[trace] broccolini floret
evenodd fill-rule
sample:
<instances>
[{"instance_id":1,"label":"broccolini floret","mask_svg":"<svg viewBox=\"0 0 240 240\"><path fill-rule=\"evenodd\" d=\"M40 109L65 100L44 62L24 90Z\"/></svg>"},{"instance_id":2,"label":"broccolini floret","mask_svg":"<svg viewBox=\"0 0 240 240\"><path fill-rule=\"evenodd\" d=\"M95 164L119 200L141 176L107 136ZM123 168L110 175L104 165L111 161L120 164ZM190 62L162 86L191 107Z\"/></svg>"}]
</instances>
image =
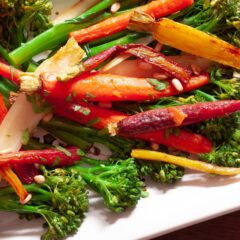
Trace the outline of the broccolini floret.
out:
<instances>
[{"instance_id":1,"label":"broccolini floret","mask_svg":"<svg viewBox=\"0 0 240 240\"><path fill-rule=\"evenodd\" d=\"M44 31L48 29L51 25L49 18L53 6L51 0L4 0L0 2L0 44L7 49L12 50L19 46L23 43L27 41L28 38L35 36Z\"/></svg>"},{"instance_id":2,"label":"broccolini floret","mask_svg":"<svg viewBox=\"0 0 240 240\"><path fill-rule=\"evenodd\" d=\"M205 154L199 154L200 159L205 161L211 163L222 166L233 167L240 167L240 146L239 148L240 140L240 113L236 113L230 116L222 118L218 118L204 122L195 126L197 131L202 134L204 134L210 138L213 142L215 146L214 145L214 149L211 153Z\"/></svg>"},{"instance_id":3,"label":"broccolini floret","mask_svg":"<svg viewBox=\"0 0 240 240\"><path fill-rule=\"evenodd\" d=\"M225 69L220 67L216 67L211 70L211 82L213 85L211 91L213 91L217 98L221 100L228 99L240 99L240 80L239 76L238 78L234 76L234 70L232 69Z\"/></svg>"},{"instance_id":4,"label":"broccolini floret","mask_svg":"<svg viewBox=\"0 0 240 240\"><path fill-rule=\"evenodd\" d=\"M142 176L149 176L153 181L161 183L173 183L181 179L184 174L184 169L175 165L161 162L153 161L141 161L139 160L137 164L138 164L139 171Z\"/></svg>"},{"instance_id":5,"label":"broccolini floret","mask_svg":"<svg viewBox=\"0 0 240 240\"><path fill-rule=\"evenodd\" d=\"M81 175L87 184L95 191L101 195L104 201L105 206L111 210L118 213L124 211L125 209L134 207L141 198L147 196L145 185L141 180L139 176L138 170L136 165L134 159L130 158L126 160L112 161L105 163L102 161L98 161L90 160L85 158L85 162L87 160L89 166L78 165L69 168L78 171ZM84 157L82 157L80 162L84 162Z\"/></svg>"},{"instance_id":6,"label":"broccolini floret","mask_svg":"<svg viewBox=\"0 0 240 240\"><path fill-rule=\"evenodd\" d=\"M63 239L68 235L76 232L84 219L84 214L88 209L88 198L85 183L80 175L75 170L67 171L61 169L57 169L49 171L44 168L42 168L46 181L42 184L34 184L25 186L28 192L33 194L33 196L29 203L24 205L20 204L10 187L1 188L0 195L0 211L10 211L23 214L34 214L41 215L46 222L47 230L42 236L42 239L50 240L57 239Z\"/></svg>"}]
</instances>

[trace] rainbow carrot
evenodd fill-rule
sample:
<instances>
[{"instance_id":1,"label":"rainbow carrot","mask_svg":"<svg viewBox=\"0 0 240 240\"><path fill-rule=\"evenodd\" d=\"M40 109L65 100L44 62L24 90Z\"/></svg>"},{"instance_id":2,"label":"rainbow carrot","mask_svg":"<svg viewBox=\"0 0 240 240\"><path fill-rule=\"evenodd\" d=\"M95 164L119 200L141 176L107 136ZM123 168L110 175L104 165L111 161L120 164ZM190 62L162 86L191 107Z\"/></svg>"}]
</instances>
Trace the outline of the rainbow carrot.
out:
<instances>
[{"instance_id":1,"label":"rainbow carrot","mask_svg":"<svg viewBox=\"0 0 240 240\"><path fill-rule=\"evenodd\" d=\"M122 120L118 123L117 127L119 134L129 134L127 133L136 134L145 133L178 126L184 126L199 122L213 118L227 116L237 111L240 111L240 100L225 100L223 101L207 102L185 105L180 106L157 109L152 110L143 112L129 117Z\"/></svg>"}]
</instances>

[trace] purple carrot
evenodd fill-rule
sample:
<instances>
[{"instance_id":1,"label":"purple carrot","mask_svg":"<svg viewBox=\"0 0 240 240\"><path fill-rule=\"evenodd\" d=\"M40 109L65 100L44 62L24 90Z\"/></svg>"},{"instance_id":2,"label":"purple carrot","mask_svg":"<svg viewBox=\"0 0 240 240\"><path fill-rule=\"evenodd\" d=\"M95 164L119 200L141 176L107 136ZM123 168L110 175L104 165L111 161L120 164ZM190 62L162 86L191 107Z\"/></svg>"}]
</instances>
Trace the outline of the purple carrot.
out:
<instances>
[{"instance_id":1,"label":"purple carrot","mask_svg":"<svg viewBox=\"0 0 240 240\"><path fill-rule=\"evenodd\" d=\"M140 113L126 118L120 121L117 126L119 134L123 134L126 135L130 133L135 134L150 132L162 129L188 125L210 119L214 118L227 116L237 111L240 111L240 100L226 100L224 101L207 102L187 105L178 106L152 110Z\"/></svg>"},{"instance_id":2,"label":"purple carrot","mask_svg":"<svg viewBox=\"0 0 240 240\"><path fill-rule=\"evenodd\" d=\"M181 66L177 63L171 60L171 59L164 55L147 46L139 44L129 44L127 45L118 45L104 51L95 56L92 57L85 61L83 65L84 65L85 71L89 71L95 68L108 59L112 57L123 53L127 53L132 55L150 64L158 67L169 75L173 77L178 79L184 83L188 82L192 74L192 72L184 67Z\"/></svg>"}]
</instances>

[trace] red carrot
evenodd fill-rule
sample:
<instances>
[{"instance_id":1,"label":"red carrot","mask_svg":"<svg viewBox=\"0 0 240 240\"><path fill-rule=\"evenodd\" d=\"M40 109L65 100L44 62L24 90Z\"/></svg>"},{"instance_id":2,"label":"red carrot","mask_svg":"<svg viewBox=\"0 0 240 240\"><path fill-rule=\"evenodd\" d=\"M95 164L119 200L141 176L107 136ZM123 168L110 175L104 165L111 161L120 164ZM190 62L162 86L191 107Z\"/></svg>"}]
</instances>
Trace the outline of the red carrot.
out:
<instances>
[{"instance_id":1,"label":"red carrot","mask_svg":"<svg viewBox=\"0 0 240 240\"><path fill-rule=\"evenodd\" d=\"M0 125L1 123L2 122L4 118L7 113L7 109L5 105L3 96L0 94Z\"/></svg>"},{"instance_id":2,"label":"red carrot","mask_svg":"<svg viewBox=\"0 0 240 240\"><path fill-rule=\"evenodd\" d=\"M196 154L203 153L208 153L212 151L212 145L211 141L207 138L199 134L196 134L192 132L176 128L171 128L173 129L168 129L158 130L153 132L137 134L135 135L131 135L131 133L127 136L126 137L139 139L146 140L163 145L176 149L190 153Z\"/></svg>"},{"instance_id":3,"label":"red carrot","mask_svg":"<svg viewBox=\"0 0 240 240\"><path fill-rule=\"evenodd\" d=\"M235 112L240 110L240 100L226 100L224 101L207 102L187 105L157 109L144 112L126 118L119 122L117 127L119 134L137 134L155 131L167 128L170 128L178 126L183 126L199 122L213 118L227 116ZM183 116L179 122L179 115Z\"/></svg>"},{"instance_id":4,"label":"red carrot","mask_svg":"<svg viewBox=\"0 0 240 240\"><path fill-rule=\"evenodd\" d=\"M57 115L62 116L67 118L85 125L89 123L91 121L96 120L96 123L92 125L95 128L100 129L107 128L109 124L114 123L116 123L123 119L127 117L127 115L120 112L104 108L103 108L83 102L82 102L78 104L67 103L63 103L57 102L54 106L54 111Z\"/></svg>"},{"instance_id":5,"label":"red carrot","mask_svg":"<svg viewBox=\"0 0 240 240\"><path fill-rule=\"evenodd\" d=\"M211 142L205 137L201 135L193 133L189 131L182 130L178 131L160 130L154 132L134 135L130 133L123 135L124 137L141 139L147 141L153 142L184 151L191 153L206 153L211 152L212 148ZM107 128L110 124L117 124L120 120L124 119L128 116L120 112L107 109L85 103L82 103L78 105L69 103L58 104L54 106L54 111L57 115L68 118L81 124L86 124L95 119L95 124L92 125L92 127L99 129Z\"/></svg>"},{"instance_id":6,"label":"red carrot","mask_svg":"<svg viewBox=\"0 0 240 240\"><path fill-rule=\"evenodd\" d=\"M34 178L36 175L40 175L40 173L38 169L36 168L34 164L12 164L11 167L12 167L14 171L21 180L23 183L28 184L34 183Z\"/></svg>"},{"instance_id":7,"label":"red carrot","mask_svg":"<svg viewBox=\"0 0 240 240\"><path fill-rule=\"evenodd\" d=\"M86 100L90 102L94 102L98 101L102 102L121 101L134 101L155 100L164 97L176 95L180 93L172 84L164 81L157 81L156 79L140 78L133 78L108 74L100 74L94 73L87 76L85 74L75 78L65 83L65 82L54 81L43 76L42 87L42 92L44 97L51 102L63 101L80 102ZM190 80L183 87L183 92L187 92L200 87L208 83L209 81L209 74L200 74L202 75L191 77Z\"/></svg>"},{"instance_id":8,"label":"red carrot","mask_svg":"<svg viewBox=\"0 0 240 240\"><path fill-rule=\"evenodd\" d=\"M2 164L0 167L0 174L12 187L15 191L18 196L19 196L20 200L21 203L25 203L25 201L28 197L29 194L27 192L22 183L18 177L12 170L8 164ZM7 109L4 102L2 95L0 93L0 125L2 121L7 113Z\"/></svg>"},{"instance_id":9,"label":"red carrot","mask_svg":"<svg viewBox=\"0 0 240 240\"><path fill-rule=\"evenodd\" d=\"M90 41L107 36L114 33L121 31L127 28L132 14L136 10L141 11L153 16L154 18L158 18L169 15L173 13L183 9L189 6L193 3L193 0L156 0L158 1L153 1L145 5L128 11L115 17L110 18L94 25L90 27L71 33L70 36L74 37L79 43L87 42Z\"/></svg>"},{"instance_id":10,"label":"red carrot","mask_svg":"<svg viewBox=\"0 0 240 240\"><path fill-rule=\"evenodd\" d=\"M147 62L154 66L157 66L161 70L165 72L169 75L176 78L185 83L190 79L192 72L188 69L179 65L179 64L175 62L168 57L162 54L147 46L140 44L129 44L127 45L118 45L104 51L95 56L92 57L85 61L83 64L85 71L89 71L97 67L102 63L113 56L121 54L121 53L130 54Z\"/></svg>"},{"instance_id":11,"label":"red carrot","mask_svg":"<svg viewBox=\"0 0 240 240\"><path fill-rule=\"evenodd\" d=\"M78 148L74 147L68 147L67 149L61 150L56 149L34 150L21 151L14 153L9 153L1 155L0 156L0 165L3 164L31 164L35 163L40 164L51 166L60 166L71 165L76 161L80 160L80 156L78 154Z\"/></svg>"},{"instance_id":12,"label":"red carrot","mask_svg":"<svg viewBox=\"0 0 240 240\"><path fill-rule=\"evenodd\" d=\"M19 84L19 77L21 73L21 71L13 67L12 67L5 63L1 61L0 62L0 76L2 76L14 82L14 83Z\"/></svg>"}]
</instances>

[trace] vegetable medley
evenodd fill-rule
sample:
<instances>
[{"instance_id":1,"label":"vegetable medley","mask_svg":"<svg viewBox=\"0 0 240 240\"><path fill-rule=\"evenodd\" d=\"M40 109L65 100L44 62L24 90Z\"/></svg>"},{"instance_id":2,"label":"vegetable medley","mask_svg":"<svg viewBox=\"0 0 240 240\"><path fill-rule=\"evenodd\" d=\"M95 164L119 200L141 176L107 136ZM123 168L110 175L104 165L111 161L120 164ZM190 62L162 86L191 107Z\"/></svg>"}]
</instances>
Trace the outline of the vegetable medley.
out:
<instances>
[{"instance_id":1,"label":"vegetable medley","mask_svg":"<svg viewBox=\"0 0 240 240\"><path fill-rule=\"evenodd\" d=\"M41 239L63 239L76 232L83 221L90 204L89 189L99 195L108 209L116 213L135 207L140 199L148 196L144 178L150 178L159 184L174 183L182 178L185 168L217 175L236 175L240 173L240 1L236 0L156 0L152 1L134 0L121 0L83 1L75 6L74 12L67 10L70 15L66 21L64 12L63 20L52 24L49 18L53 5L50 0L7 0L0 2L0 175L9 185L0 187L0 210L18 213L28 219L40 215L45 221L46 230ZM40 60L35 56L44 52L44 58Z\"/></svg>"}]
</instances>

